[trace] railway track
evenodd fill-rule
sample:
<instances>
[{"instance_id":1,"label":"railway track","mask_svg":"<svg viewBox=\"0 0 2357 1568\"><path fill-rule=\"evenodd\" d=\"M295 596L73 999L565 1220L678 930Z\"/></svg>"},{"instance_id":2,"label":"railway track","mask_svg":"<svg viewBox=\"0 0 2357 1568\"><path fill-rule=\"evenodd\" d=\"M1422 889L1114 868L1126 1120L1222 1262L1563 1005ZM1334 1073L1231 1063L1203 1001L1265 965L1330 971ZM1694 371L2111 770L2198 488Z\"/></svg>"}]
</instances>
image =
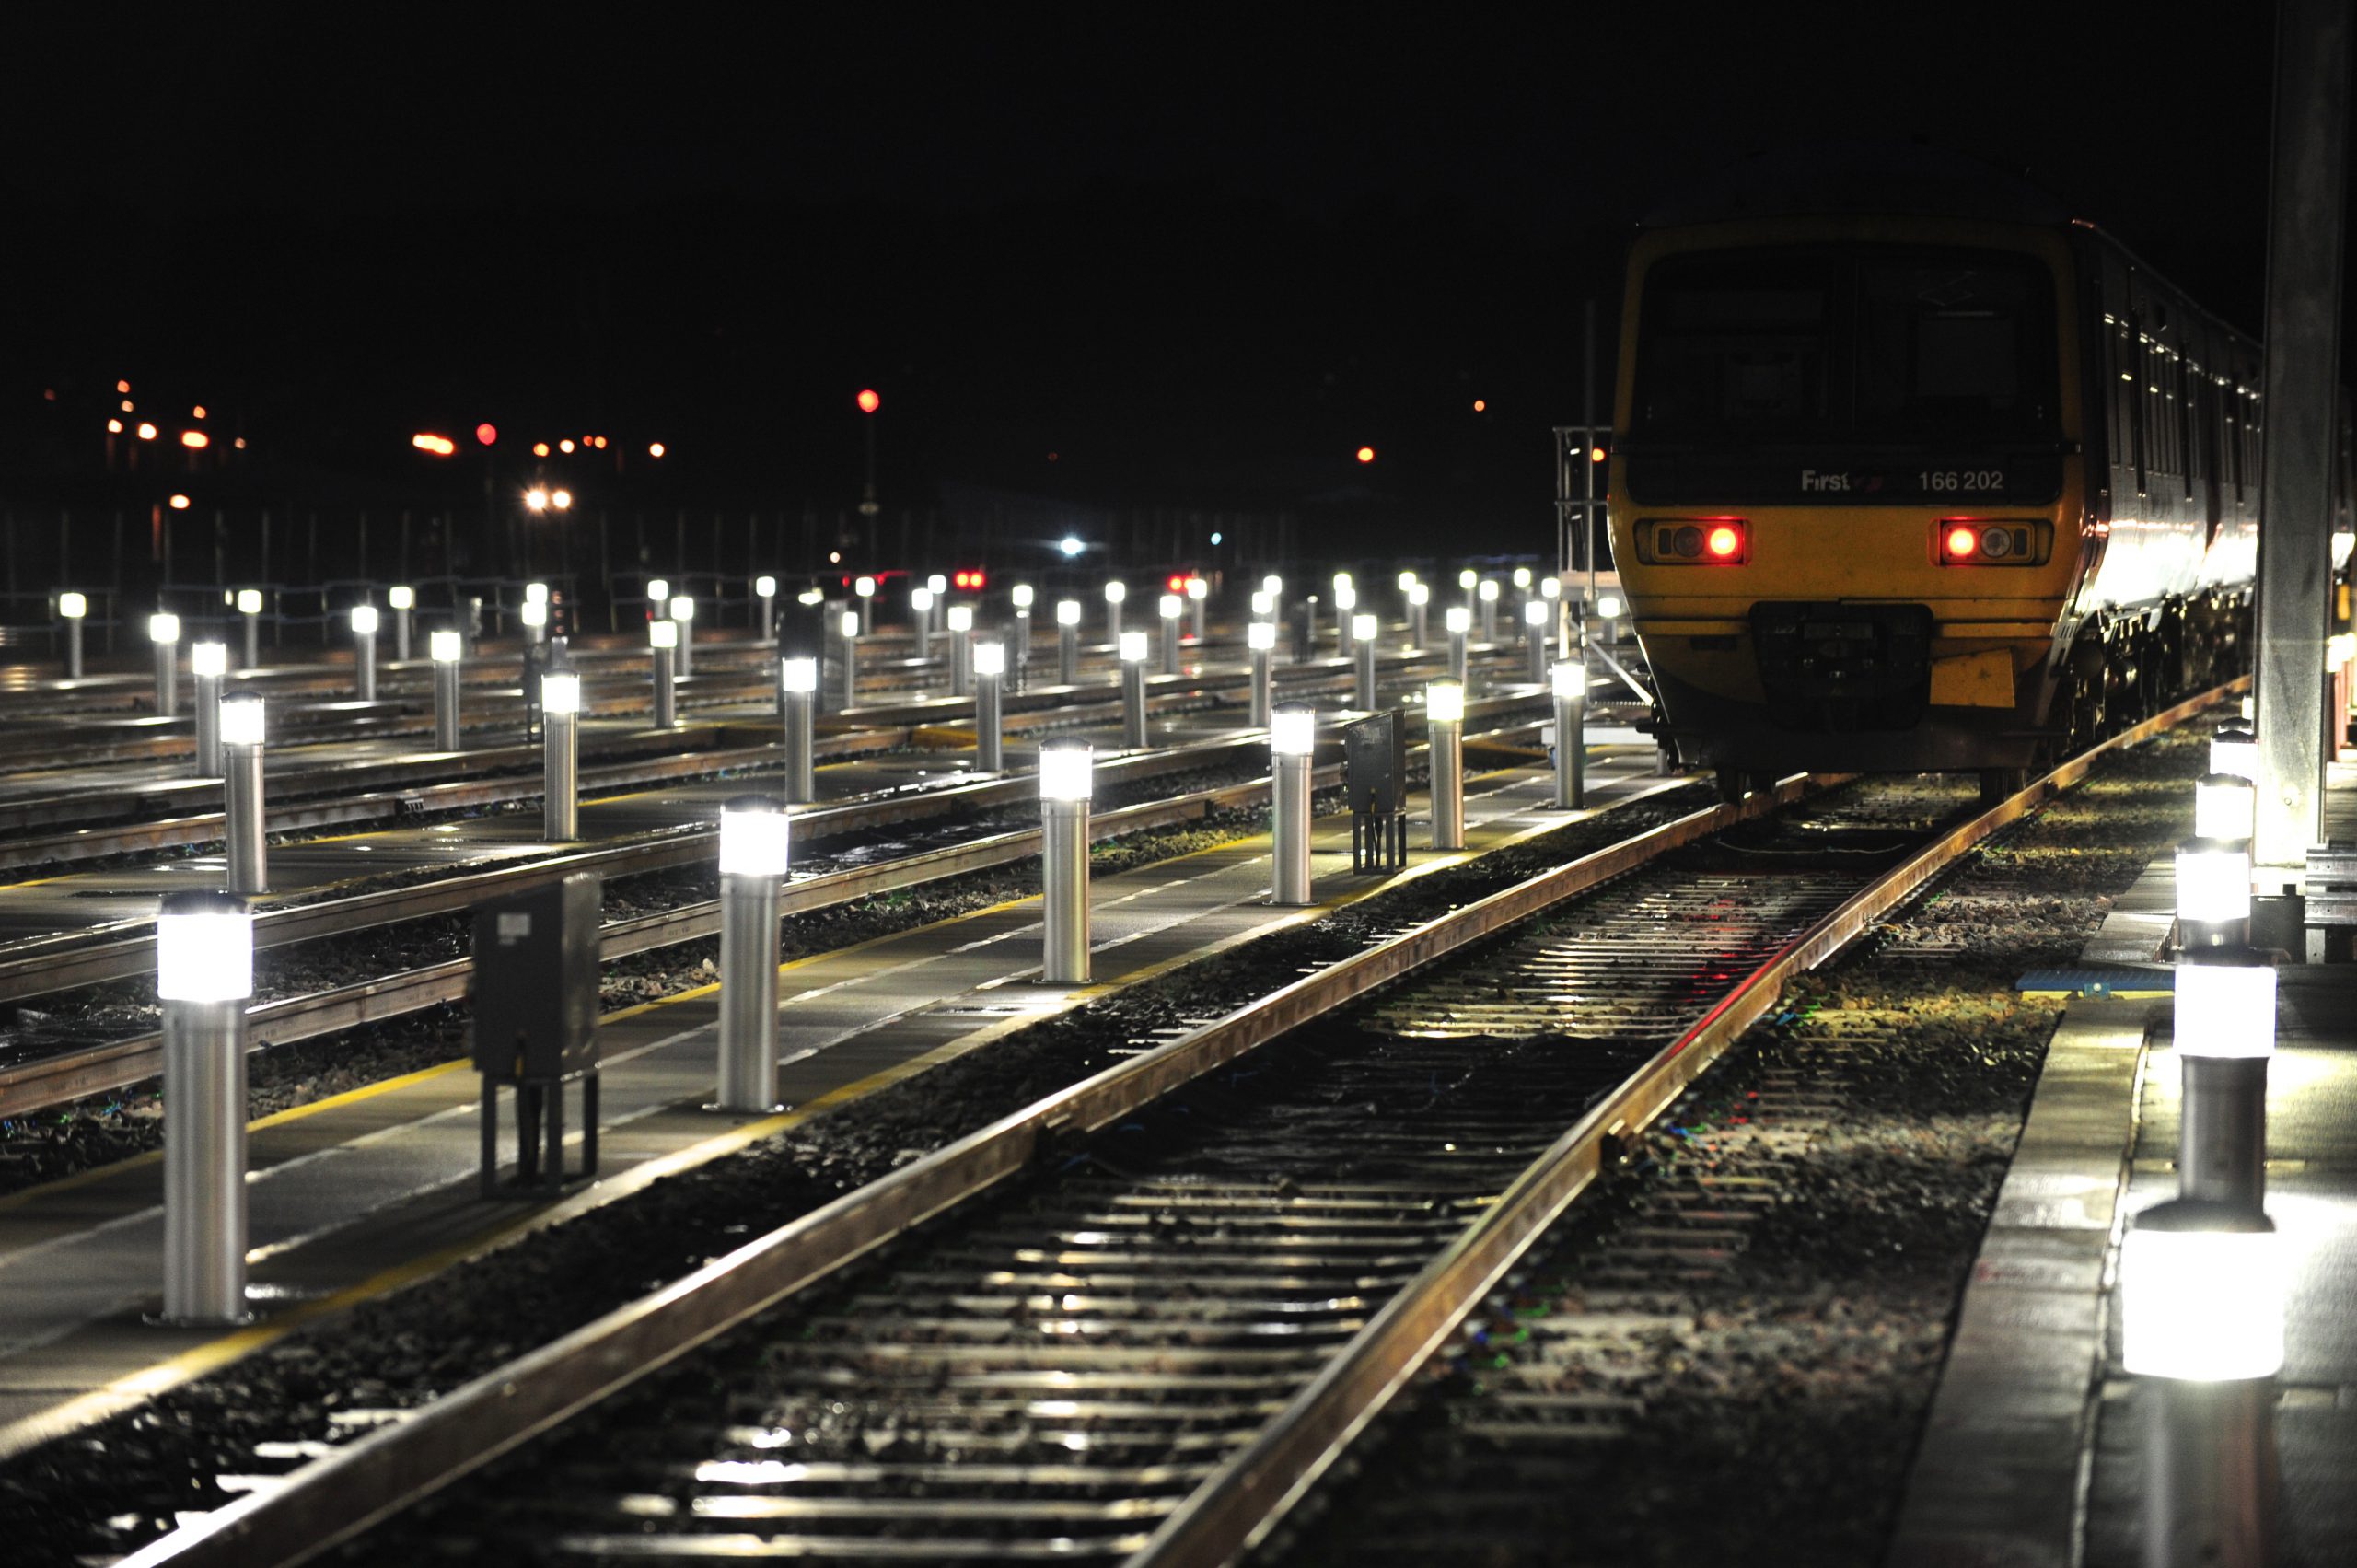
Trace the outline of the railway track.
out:
<instances>
[{"instance_id":1,"label":"railway track","mask_svg":"<svg viewBox=\"0 0 2357 1568\"><path fill-rule=\"evenodd\" d=\"M1111 1069L907 1166L415 1412L382 1412L380 1425L133 1555L131 1563L286 1562L318 1551L594 1406L527 1454L357 1543L345 1560L410 1562L448 1547L604 1561L754 1552L855 1561L1017 1561L1085 1556L1144 1563L1221 1563L1260 1539L1449 1335L1538 1235L1774 1002L1785 980L1829 958L1971 849L2084 776L2091 752L1980 814L1905 786L1852 784L1735 839L1727 831L1799 797L1805 782L1695 814L1415 926L1219 1017L1182 1019ZM890 1251L808 1301L780 1302L890 1244ZM2126 745L2199 709L2209 693L2105 744Z\"/></svg>"}]
</instances>

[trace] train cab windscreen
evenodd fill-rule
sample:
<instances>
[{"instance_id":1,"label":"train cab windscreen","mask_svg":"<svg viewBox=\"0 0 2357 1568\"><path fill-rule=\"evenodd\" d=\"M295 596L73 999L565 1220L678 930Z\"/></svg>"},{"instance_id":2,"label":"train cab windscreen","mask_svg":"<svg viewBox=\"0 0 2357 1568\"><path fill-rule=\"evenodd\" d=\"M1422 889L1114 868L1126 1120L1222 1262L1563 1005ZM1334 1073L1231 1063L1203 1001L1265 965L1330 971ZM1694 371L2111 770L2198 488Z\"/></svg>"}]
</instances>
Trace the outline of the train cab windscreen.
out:
<instances>
[{"instance_id":1,"label":"train cab windscreen","mask_svg":"<svg viewBox=\"0 0 2357 1568\"><path fill-rule=\"evenodd\" d=\"M2052 443L2057 437L2057 336L2052 275L2036 257L2001 250L1837 250L1766 249L1706 252L1666 258L1650 269L1641 298L1634 437L1666 443L1700 441L1768 445L1991 447Z\"/></svg>"}]
</instances>

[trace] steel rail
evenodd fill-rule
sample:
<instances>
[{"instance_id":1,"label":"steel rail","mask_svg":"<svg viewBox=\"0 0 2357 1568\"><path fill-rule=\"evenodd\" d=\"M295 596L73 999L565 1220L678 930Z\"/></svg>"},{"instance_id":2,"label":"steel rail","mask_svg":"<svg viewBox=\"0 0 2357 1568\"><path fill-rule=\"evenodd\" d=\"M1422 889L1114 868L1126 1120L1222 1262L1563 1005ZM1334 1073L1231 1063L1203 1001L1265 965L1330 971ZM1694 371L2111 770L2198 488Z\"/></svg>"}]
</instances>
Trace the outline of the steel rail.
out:
<instances>
[{"instance_id":1,"label":"steel rail","mask_svg":"<svg viewBox=\"0 0 2357 1568\"><path fill-rule=\"evenodd\" d=\"M1060 1144L1114 1121L1304 1023L1661 854L1786 805L1817 782L1797 775L1737 804L1711 806L1440 916L1285 986L1188 1034L1062 1090L810 1213L639 1300L625 1306L313 1462L280 1486L251 1494L124 1558L125 1568L168 1564L261 1568L302 1562L478 1467L939 1214L1021 1173Z\"/></svg>"},{"instance_id":2,"label":"steel rail","mask_svg":"<svg viewBox=\"0 0 2357 1568\"><path fill-rule=\"evenodd\" d=\"M1128 1568L1215 1568L1259 1542L1437 1352L1533 1243L1686 1089L1776 1005L1788 981L1828 961L1977 846L2080 781L2099 756L2150 738L2204 709L2244 684L2240 679L2180 703L2072 758L2014 795L1942 835L1866 885L1737 984L1703 1016L1567 1130L1456 1241L1387 1303L1250 1443L1226 1458L1153 1533Z\"/></svg>"}]
</instances>

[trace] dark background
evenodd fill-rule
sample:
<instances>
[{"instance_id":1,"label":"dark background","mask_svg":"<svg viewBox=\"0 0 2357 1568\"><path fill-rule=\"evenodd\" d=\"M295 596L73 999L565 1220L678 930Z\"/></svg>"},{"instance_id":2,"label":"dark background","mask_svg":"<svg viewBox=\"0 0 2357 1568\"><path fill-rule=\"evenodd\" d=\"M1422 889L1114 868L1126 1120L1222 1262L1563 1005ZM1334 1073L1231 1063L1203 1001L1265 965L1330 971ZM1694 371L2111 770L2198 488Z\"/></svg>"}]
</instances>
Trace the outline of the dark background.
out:
<instances>
[{"instance_id":1,"label":"dark background","mask_svg":"<svg viewBox=\"0 0 2357 1568\"><path fill-rule=\"evenodd\" d=\"M299 505L433 505L482 492L479 454L442 462L410 449L411 433L498 425L504 463L539 439L606 434L610 451L551 471L593 505L850 508L859 496L860 386L880 389L880 486L887 506L929 508L972 490L1093 506L1283 509L1304 517L1304 547L1532 548L1550 533L1550 426L1580 419L1581 302L1597 298L1609 334L1630 224L1653 200L1731 158L1810 136L1924 138L2027 172L2247 331L2260 315L2272 44L2266 7L2218 11L2189 31L2164 7L1756 8L1744 17L1681 6L1510 12L867 8L859 28L794 6L435 9L16 13L0 108L10 285L0 346L0 504L29 510L157 489L162 472L105 473L99 436L121 376L171 438L197 401L215 436L250 439L239 462L170 480L207 502L274 494ZM1608 415L1609 335L1599 357L1599 417Z\"/></svg>"}]
</instances>

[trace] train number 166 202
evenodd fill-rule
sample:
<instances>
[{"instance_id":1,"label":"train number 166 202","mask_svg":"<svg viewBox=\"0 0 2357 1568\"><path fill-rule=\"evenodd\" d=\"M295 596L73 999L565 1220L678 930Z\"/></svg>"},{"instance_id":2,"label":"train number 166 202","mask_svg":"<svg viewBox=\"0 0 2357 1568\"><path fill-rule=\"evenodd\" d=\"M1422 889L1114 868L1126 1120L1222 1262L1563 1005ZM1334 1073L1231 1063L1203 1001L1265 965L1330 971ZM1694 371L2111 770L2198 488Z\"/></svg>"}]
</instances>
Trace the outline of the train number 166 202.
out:
<instances>
[{"instance_id":1,"label":"train number 166 202","mask_svg":"<svg viewBox=\"0 0 2357 1568\"><path fill-rule=\"evenodd\" d=\"M1951 470L1920 471L1918 477L1919 488L1928 492L1987 492L2003 490L2005 483L2003 470Z\"/></svg>"}]
</instances>

